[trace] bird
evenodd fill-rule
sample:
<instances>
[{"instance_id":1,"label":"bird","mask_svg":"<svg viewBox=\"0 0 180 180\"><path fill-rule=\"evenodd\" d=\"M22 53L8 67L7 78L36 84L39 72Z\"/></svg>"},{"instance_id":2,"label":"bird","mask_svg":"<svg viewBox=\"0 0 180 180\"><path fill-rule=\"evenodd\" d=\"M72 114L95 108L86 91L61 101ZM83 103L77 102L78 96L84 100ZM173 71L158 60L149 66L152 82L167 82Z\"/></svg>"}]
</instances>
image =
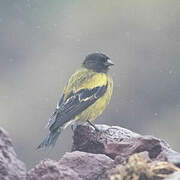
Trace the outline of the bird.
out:
<instances>
[{"instance_id":1,"label":"bird","mask_svg":"<svg viewBox=\"0 0 180 180\"><path fill-rule=\"evenodd\" d=\"M109 57L102 53L92 53L87 55L84 60L80 67L70 78L64 89L62 96L58 102L55 110L50 117L47 126L49 129L49 133L42 142L37 148L37 149L50 147L54 147L58 138L60 134L66 127L71 126L82 124L88 124L92 126L97 130L99 129L92 123L105 109L109 103L112 95L113 87L113 81L111 75L108 73L110 68L114 64Z\"/></svg>"}]
</instances>

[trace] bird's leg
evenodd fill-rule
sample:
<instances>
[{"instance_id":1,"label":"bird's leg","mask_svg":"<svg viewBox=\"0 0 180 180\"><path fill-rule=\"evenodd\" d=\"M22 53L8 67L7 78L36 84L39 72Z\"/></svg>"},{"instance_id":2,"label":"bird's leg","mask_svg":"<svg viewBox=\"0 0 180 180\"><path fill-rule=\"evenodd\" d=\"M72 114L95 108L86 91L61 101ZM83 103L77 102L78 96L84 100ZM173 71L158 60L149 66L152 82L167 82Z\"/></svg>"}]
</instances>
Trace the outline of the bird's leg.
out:
<instances>
[{"instance_id":1,"label":"bird's leg","mask_svg":"<svg viewBox=\"0 0 180 180\"><path fill-rule=\"evenodd\" d=\"M94 126L94 128L98 133L100 131L95 125L88 120L87 121L93 128Z\"/></svg>"},{"instance_id":2,"label":"bird's leg","mask_svg":"<svg viewBox=\"0 0 180 180\"><path fill-rule=\"evenodd\" d=\"M73 123L71 126L71 131L72 129L73 133L76 127Z\"/></svg>"}]
</instances>

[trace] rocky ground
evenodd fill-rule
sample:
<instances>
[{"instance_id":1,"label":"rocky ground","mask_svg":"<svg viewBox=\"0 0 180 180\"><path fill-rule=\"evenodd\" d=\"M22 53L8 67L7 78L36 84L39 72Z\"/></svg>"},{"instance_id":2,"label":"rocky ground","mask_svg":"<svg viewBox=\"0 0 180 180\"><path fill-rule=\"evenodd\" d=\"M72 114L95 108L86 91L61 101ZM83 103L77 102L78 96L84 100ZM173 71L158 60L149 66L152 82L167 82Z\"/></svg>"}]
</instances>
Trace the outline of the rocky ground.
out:
<instances>
[{"instance_id":1,"label":"rocky ground","mask_svg":"<svg viewBox=\"0 0 180 180\"><path fill-rule=\"evenodd\" d=\"M75 129L73 139L72 152L64 154L60 160L54 161L49 159L41 161L38 165L31 169L27 173L24 163L19 160L18 159L14 151L12 143L7 134L1 127L0 132L0 180L158 180L162 179L169 180L180 180L180 153L172 150L166 142L157 138L150 136L143 136L126 129L117 126L97 125L97 126L100 131L96 131L92 128L88 126L79 126Z\"/></svg>"}]
</instances>

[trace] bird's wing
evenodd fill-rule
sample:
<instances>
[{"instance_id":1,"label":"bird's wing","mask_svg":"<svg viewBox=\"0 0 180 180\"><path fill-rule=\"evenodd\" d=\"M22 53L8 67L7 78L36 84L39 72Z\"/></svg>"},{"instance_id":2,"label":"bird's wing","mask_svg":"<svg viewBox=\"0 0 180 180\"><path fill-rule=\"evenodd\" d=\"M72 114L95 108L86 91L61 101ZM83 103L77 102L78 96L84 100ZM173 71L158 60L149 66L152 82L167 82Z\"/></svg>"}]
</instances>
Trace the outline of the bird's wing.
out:
<instances>
[{"instance_id":1,"label":"bird's wing","mask_svg":"<svg viewBox=\"0 0 180 180\"><path fill-rule=\"evenodd\" d=\"M88 71L88 70L84 68L80 68L79 70L74 73L71 77L64 90L63 96L61 98L57 105L57 107L53 114L51 116L49 120L48 126L50 131L54 130L62 126L67 122L72 119L81 112L83 111L91 105L106 92L107 86L107 76L103 73L96 73L92 71Z\"/></svg>"},{"instance_id":2,"label":"bird's wing","mask_svg":"<svg viewBox=\"0 0 180 180\"><path fill-rule=\"evenodd\" d=\"M50 127L55 121L58 114L58 110L63 103L64 99L64 94L63 94L58 102L55 110L51 115L47 124L46 127L50 128Z\"/></svg>"},{"instance_id":3,"label":"bird's wing","mask_svg":"<svg viewBox=\"0 0 180 180\"><path fill-rule=\"evenodd\" d=\"M97 101L98 99L104 95L107 89L108 84L107 84L103 86L99 86L92 89L82 89L74 93L72 91L66 100L66 101L61 104L59 108L54 112L53 118L54 120L49 125L50 132L62 126L67 122L72 119L77 115L86 109L91 105Z\"/></svg>"}]
</instances>

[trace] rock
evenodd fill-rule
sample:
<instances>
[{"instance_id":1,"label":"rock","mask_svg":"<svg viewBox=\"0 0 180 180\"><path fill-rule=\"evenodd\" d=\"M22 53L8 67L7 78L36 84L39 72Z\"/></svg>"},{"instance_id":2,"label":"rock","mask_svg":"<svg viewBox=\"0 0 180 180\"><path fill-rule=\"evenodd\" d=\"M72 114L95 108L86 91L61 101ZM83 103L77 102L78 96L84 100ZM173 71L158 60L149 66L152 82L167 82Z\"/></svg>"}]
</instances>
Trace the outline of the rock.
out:
<instances>
[{"instance_id":1,"label":"rock","mask_svg":"<svg viewBox=\"0 0 180 180\"><path fill-rule=\"evenodd\" d=\"M1 127L0 129L0 180L25 180L26 175L26 171L25 166L21 161L17 159L17 156L13 148L13 147L12 143L7 134Z\"/></svg>"},{"instance_id":2,"label":"rock","mask_svg":"<svg viewBox=\"0 0 180 180\"><path fill-rule=\"evenodd\" d=\"M152 160L156 160L165 161L171 162L178 166L180 165L180 153L176 152L170 148L170 146L164 141L152 136L142 135L133 132L124 128L118 127L119 126L96 125L100 131L95 131L92 127L88 126L84 126L78 125L74 132L73 140L72 151L80 151L98 154L104 154L108 156L113 159L116 159L117 162L122 162L128 158L131 155L135 153L146 152L148 153L148 157Z\"/></svg>"},{"instance_id":3,"label":"rock","mask_svg":"<svg viewBox=\"0 0 180 180\"><path fill-rule=\"evenodd\" d=\"M157 180L164 179L168 180L175 179L180 179L180 153L172 150L166 142L152 136L143 136L123 128L115 126L97 125L97 126L100 131L95 131L92 127L86 126L79 126L75 129L74 133L72 150L73 152L66 153L59 161L48 160L44 160L26 173L24 164L19 160L18 160L13 148L12 142L8 137L6 132L0 128L0 180L110 180L131 180L129 179L138 180Z\"/></svg>"},{"instance_id":4,"label":"rock","mask_svg":"<svg viewBox=\"0 0 180 180\"><path fill-rule=\"evenodd\" d=\"M59 165L57 161L47 160L43 160L45 161L42 161L34 168L30 170L27 174L27 179L25 180L82 180L77 173L70 168L70 167L63 165Z\"/></svg>"},{"instance_id":5,"label":"rock","mask_svg":"<svg viewBox=\"0 0 180 180\"><path fill-rule=\"evenodd\" d=\"M71 153L66 153L58 162L56 161L49 160L43 161L38 165L27 173L27 180L92 180L97 179L104 175L104 174L107 169L111 169L113 166L113 160L106 156L102 154L94 154L76 151Z\"/></svg>"}]
</instances>

